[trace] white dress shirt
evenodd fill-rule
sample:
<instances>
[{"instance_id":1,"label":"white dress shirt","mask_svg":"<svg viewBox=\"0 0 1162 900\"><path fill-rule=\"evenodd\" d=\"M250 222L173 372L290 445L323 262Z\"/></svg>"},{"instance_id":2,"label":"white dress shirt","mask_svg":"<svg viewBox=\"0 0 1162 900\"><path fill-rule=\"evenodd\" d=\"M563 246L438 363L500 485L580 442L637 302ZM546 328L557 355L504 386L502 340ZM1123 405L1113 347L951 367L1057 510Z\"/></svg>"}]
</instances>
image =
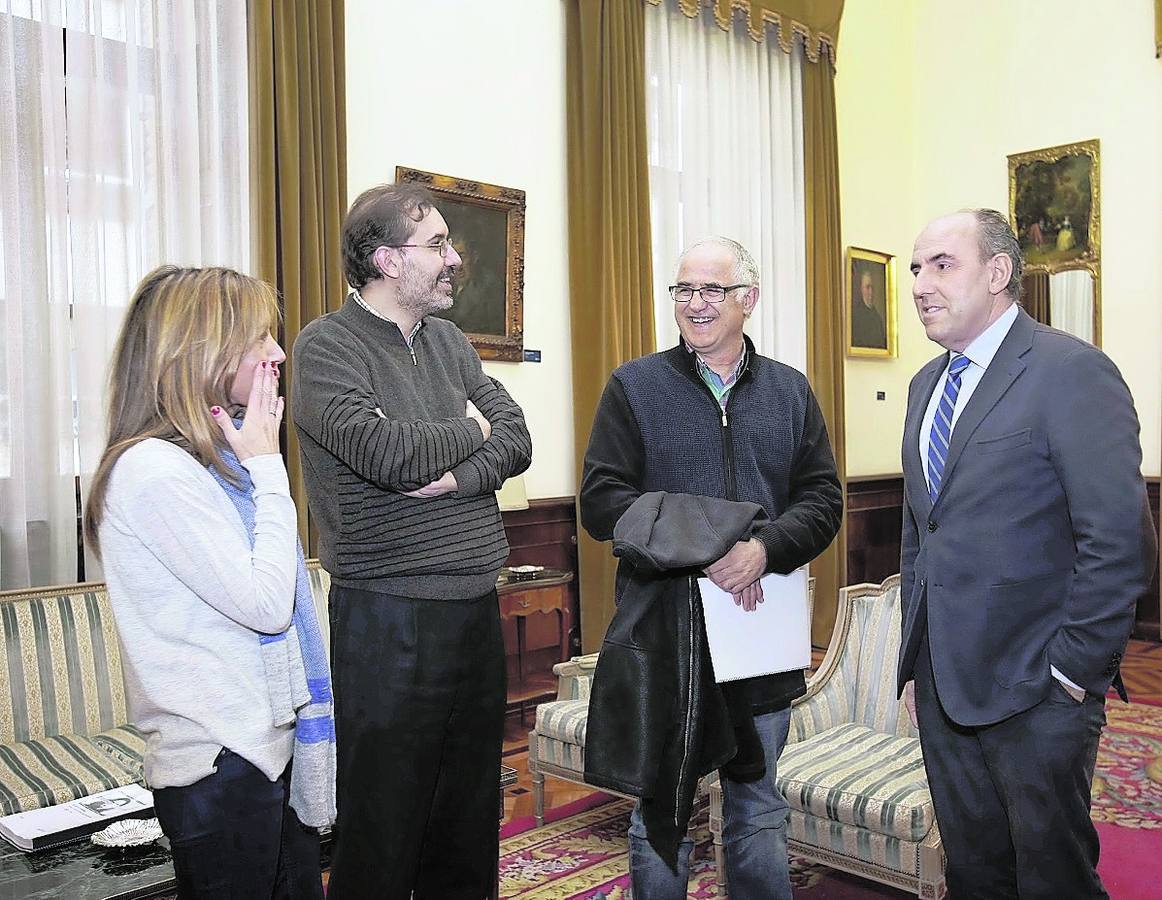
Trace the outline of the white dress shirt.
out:
<instances>
[{"instance_id":1,"label":"white dress shirt","mask_svg":"<svg viewBox=\"0 0 1162 900\"><path fill-rule=\"evenodd\" d=\"M1019 307L1015 303L964 349L963 354L971 363L961 374L961 385L950 426L950 439L961 413L965 408L1019 314ZM929 479L928 451L932 426L944 388L951 359L951 355L930 399L923 418L918 438L918 450L925 478ZM1079 691L1084 690L1054 667L1050 666L1051 674L1059 681Z\"/></svg>"}]
</instances>

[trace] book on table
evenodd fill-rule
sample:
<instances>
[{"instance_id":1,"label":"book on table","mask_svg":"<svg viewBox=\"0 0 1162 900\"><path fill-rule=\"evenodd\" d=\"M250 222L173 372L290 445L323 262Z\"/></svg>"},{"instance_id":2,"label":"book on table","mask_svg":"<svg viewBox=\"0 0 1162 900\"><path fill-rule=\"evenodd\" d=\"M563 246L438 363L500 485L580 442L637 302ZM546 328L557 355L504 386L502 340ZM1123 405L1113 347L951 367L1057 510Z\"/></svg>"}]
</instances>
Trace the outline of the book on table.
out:
<instances>
[{"instance_id":1,"label":"book on table","mask_svg":"<svg viewBox=\"0 0 1162 900\"><path fill-rule=\"evenodd\" d=\"M20 850L31 851L46 849L82 839L121 819L152 817L154 806L151 792L135 783L52 806L13 814L0 818L0 836Z\"/></svg>"}]
</instances>

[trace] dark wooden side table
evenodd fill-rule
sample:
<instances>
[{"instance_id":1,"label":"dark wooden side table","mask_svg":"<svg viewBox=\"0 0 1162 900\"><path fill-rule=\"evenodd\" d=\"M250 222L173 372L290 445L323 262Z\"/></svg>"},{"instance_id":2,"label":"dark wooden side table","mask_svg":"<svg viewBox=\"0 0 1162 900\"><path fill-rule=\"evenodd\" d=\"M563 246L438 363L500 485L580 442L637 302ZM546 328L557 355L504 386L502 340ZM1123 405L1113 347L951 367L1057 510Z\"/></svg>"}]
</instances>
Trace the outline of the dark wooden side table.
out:
<instances>
[{"instance_id":1,"label":"dark wooden side table","mask_svg":"<svg viewBox=\"0 0 1162 900\"><path fill-rule=\"evenodd\" d=\"M550 699L556 696L556 681L551 672L526 672L525 650L526 619L533 614L557 614L559 631L559 661L568 660L570 653L569 640L572 618L568 586L573 579L573 572L546 569L543 575L533 579L501 581L497 588L501 620L515 619L517 647L517 684L509 686L508 705L520 707L522 724L525 719L525 709L528 704Z\"/></svg>"},{"instance_id":2,"label":"dark wooden side table","mask_svg":"<svg viewBox=\"0 0 1162 900\"><path fill-rule=\"evenodd\" d=\"M508 766L502 764L499 785L499 809L498 818L504 819L504 795L507 788L517 784L518 780L518 774L516 770Z\"/></svg>"}]
</instances>

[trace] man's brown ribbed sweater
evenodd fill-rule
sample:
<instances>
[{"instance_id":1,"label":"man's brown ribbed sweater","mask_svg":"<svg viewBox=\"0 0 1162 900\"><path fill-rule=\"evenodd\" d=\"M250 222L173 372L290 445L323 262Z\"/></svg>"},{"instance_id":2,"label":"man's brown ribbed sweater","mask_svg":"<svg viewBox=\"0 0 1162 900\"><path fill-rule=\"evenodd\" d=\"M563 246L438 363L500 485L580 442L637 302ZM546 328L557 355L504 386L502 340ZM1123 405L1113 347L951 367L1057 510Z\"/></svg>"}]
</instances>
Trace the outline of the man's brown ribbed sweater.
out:
<instances>
[{"instance_id":1,"label":"man's brown ribbed sweater","mask_svg":"<svg viewBox=\"0 0 1162 900\"><path fill-rule=\"evenodd\" d=\"M485 374L475 351L453 322L428 316L409 347L398 327L368 312L349 297L341 309L312 321L301 333L293 348L291 412L298 435L310 507L320 532L319 557L339 585L423 599L468 599L490 591L509 551L494 492L505 479L526 470L531 460L531 440L520 408L500 383ZM436 498L411 498L402 493L422 487L452 471L459 491ZM491 423L492 435L485 442L478 423L464 414L469 399Z\"/></svg>"}]
</instances>

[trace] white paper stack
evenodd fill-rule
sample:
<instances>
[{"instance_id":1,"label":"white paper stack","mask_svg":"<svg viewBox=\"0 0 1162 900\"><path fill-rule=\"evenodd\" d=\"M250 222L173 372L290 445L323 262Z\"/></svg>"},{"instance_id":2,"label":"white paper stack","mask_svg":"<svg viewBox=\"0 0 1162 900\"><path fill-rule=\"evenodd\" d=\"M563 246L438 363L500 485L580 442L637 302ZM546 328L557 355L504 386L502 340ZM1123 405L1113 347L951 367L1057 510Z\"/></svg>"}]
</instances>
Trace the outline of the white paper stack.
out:
<instances>
[{"instance_id":1,"label":"white paper stack","mask_svg":"<svg viewBox=\"0 0 1162 900\"><path fill-rule=\"evenodd\" d=\"M725 682L756 676L809 668L811 657L810 626L810 610L807 569L802 567L789 575L768 574L760 580L764 598L754 611L748 612L735 603L732 595L716 586L709 578L699 578L706 630L716 681Z\"/></svg>"}]
</instances>

